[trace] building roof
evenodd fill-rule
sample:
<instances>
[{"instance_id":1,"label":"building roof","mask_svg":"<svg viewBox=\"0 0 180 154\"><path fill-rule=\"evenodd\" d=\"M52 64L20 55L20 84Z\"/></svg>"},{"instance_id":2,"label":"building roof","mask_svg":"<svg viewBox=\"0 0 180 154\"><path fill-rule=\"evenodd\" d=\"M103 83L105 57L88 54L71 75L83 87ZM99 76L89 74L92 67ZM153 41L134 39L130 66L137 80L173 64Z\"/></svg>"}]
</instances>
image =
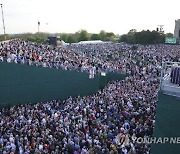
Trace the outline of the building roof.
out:
<instances>
[{"instance_id":1,"label":"building roof","mask_svg":"<svg viewBox=\"0 0 180 154\"><path fill-rule=\"evenodd\" d=\"M89 41L81 41L77 43L79 44L91 44L104 43L103 41L99 40L93 40Z\"/></svg>"}]
</instances>

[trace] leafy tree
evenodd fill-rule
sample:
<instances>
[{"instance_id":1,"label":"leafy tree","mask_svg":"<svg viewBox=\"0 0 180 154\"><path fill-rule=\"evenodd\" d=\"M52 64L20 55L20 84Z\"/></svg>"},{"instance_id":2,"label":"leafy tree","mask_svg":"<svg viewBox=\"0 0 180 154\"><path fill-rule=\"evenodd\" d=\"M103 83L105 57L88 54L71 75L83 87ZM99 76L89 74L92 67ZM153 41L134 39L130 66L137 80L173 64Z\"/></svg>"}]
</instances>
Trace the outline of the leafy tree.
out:
<instances>
[{"instance_id":1,"label":"leafy tree","mask_svg":"<svg viewBox=\"0 0 180 154\"><path fill-rule=\"evenodd\" d=\"M106 32L103 30L101 30L99 34L101 40L104 41L106 37Z\"/></svg>"},{"instance_id":2,"label":"leafy tree","mask_svg":"<svg viewBox=\"0 0 180 154\"><path fill-rule=\"evenodd\" d=\"M135 39L135 35L134 34L130 34L127 36L128 42L128 43L132 44L136 43Z\"/></svg>"},{"instance_id":3,"label":"leafy tree","mask_svg":"<svg viewBox=\"0 0 180 154\"><path fill-rule=\"evenodd\" d=\"M79 41L88 41L89 39L88 32L85 30L81 30L80 33L78 40Z\"/></svg>"},{"instance_id":4,"label":"leafy tree","mask_svg":"<svg viewBox=\"0 0 180 154\"><path fill-rule=\"evenodd\" d=\"M159 33L156 31L152 31L152 32L148 30L146 31L143 30L143 31L135 33L135 42L141 44L149 44L160 43L164 43L164 34Z\"/></svg>"},{"instance_id":5,"label":"leafy tree","mask_svg":"<svg viewBox=\"0 0 180 154\"><path fill-rule=\"evenodd\" d=\"M100 36L97 34L92 34L90 38L90 40L100 40Z\"/></svg>"},{"instance_id":6,"label":"leafy tree","mask_svg":"<svg viewBox=\"0 0 180 154\"><path fill-rule=\"evenodd\" d=\"M137 30L135 29L131 29L128 33L127 40L128 38L128 43L134 44L135 43L136 43L135 39L135 35L137 32Z\"/></svg>"},{"instance_id":7,"label":"leafy tree","mask_svg":"<svg viewBox=\"0 0 180 154\"><path fill-rule=\"evenodd\" d=\"M105 41L113 41L115 37L115 34L112 32L108 32L107 34L106 32Z\"/></svg>"},{"instance_id":8,"label":"leafy tree","mask_svg":"<svg viewBox=\"0 0 180 154\"><path fill-rule=\"evenodd\" d=\"M9 35L7 35L3 36L5 35L0 35L0 41L3 41L12 39L13 38Z\"/></svg>"},{"instance_id":9,"label":"leafy tree","mask_svg":"<svg viewBox=\"0 0 180 154\"><path fill-rule=\"evenodd\" d=\"M107 34L106 32L106 37L115 37L115 34L112 32L108 32Z\"/></svg>"},{"instance_id":10,"label":"leafy tree","mask_svg":"<svg viewBox=\"0 0 180 154\"><path fill-rule=\"evenodd\" d=\"M67 43L74 43L76 41L74 39L70 34L67 38Z\"/></svg>"},{"instance_id":11,"label":"leafy tree","mask_svg":"<svg viewBox=\"0 0 180 154\"><path fill-rule=\"evenodd\" d=\"M127 44L128 40L128 35L126 34L124 34L120 36L119 42L126 42Z\"/></svg>"},{"instance_id":12,"label":"leafy tree","mask_svg":"<svg viewBox=\"0 0 180 154\"><path fill-rule=\"evenodd\" d=\"M77 32L73 34L71 34L75 42L78 42L78 40L80 36L80 31Z\"/></svg>"},{"instance_id":13,"label":"leafy tree","mask_svg":"<svg viewBox=\"0 0 180 154\"><path fill-rule=\"evenodd\" d=\"M125 42L133 44L151 44L160 43L164 43L165 35L162 33L160 33L156 31L152 31L146 30L146 31L144 30L140 32L138 32L134 29L132 29L127 33L129 34L125 34L121 36L119 41L121 42Z\"/></svg>"},{"instance_id":14,"label":"leafy tree","mask_svg":"<svg viewBox=\"0 0 180 154\"><path fill-rule=\"evenodd\" d=\"M62 41L67 42L68 35L66 34L62 34L61 36L61 40L64 40Z\"/></svg>"},{"instance_id":15,"label":"leafy tree","mask_svg":"<svg viewBox=\"0 0 180 154\"><path fill-rule=\"evenodd\" d=\"M166 33L165 36L168 37L173 37L173 34L171 33Z\"/></svg>"},{"instance_id":16,"label":"leafy tree","mask_svg":"<svg viewBox=\"0 0 180 154\"><path fill-rule=\"evenodd\" d=\"M133 34L134 34L138 31L135 29L131 29L128 33L128 35Z\"/></svg>"},{"instance_id":17,"label":"leafy tree","mask_svg":"<svg viewBox=\"0 0 180 154\"><path fill-rule=\"evenodd\" d=\"M48 43L47 40L47 39L41 37L35 36L30 36L26 39L29 41L39 43L45 43L43 44Z\"/></svg>"}]
</instances>

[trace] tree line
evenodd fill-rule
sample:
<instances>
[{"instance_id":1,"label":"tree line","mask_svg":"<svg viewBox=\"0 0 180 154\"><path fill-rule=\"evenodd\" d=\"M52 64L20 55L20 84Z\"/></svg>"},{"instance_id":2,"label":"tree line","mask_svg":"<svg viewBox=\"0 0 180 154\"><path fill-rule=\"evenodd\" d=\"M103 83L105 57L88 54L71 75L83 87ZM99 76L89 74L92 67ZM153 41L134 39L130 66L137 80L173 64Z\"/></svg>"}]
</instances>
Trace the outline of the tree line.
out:
<instances>
[{"instance_id":1,"label":"tree line","mask_svg":"<svg viewBox=\"0 0 180 154\"><path fill-rule=\"evenodd\" d=\"M50 36L54 36L59 37L60 35L60 39L64 41L64 42L71 43L76 43L82 41L94 40L111 41L115 42L119 38L112 32L106 32L103 30L102 30L97 34L93 33L89 33L85 30L80 30L80 31L73 33L53 33L55 34L48 33L44 33L42 32L33 34L33 33L16 34L12 35L11 34L11 38L22 38L22 39L34 42L43 43L48 43L48 37Z\"/></svg>"},{"instance_id":2,"label":"tree line","mask_svg":"<svg viewBox=\"0 0 180 154\"><path fill-rule=\"evenodd\" d=\"M83 41L95 40L110 41L115 41L116 37L116 35L112 32L106 32L103 30L100 31L99 34L93 34L89 33L85 30L80 30L82 31L79 31L73 34L65 34L65 33L61 35L61 39L66 42L69 43L73 43Z\"/></svg>"},{"instance_id":3,"label":"tree line","mask_svg":"<svg viewBox=\"0 0 180 154\"><path fill-rule=\"evenodd\" d=\"M136 29L132 29L126 34L121 35L120 39L119 37L119 42L124 42L132 44L151 44L164 43L165 41L165 37L173 37L173 34L169 33L165 34L164 33L153 30L153 31L148 30L144 30L139 32L136 31Z\"/></svg>"},{"instance_id":4,"label":"tree line","mask_svg":"<svg viewBox=\"0 0 180 154\"><path fill-rule=\"evenodd\" d=\"M9 35L5 36L8 38L20 38L34 42L43 43L48 43L48 37L51 36L60 36L60 39L68 43L76 43L81 41L96 40L108 41L117 42L124 42L132 44L149 44L164 43L165 39L166 36L171 37L173 37L173 34L169 33L165 34L154 30L152 31L148 30L144 30L139 32L138 33L136 29L132 29L126 34L124 34L120 36L118 35L116 35L112 32L107 32L103 30L96 34L97 33L89 33L85 30L81 30L77 32L73 33L57 33L53 34L47 33L34 33L36 34L30 33L19 34ZM4 37L2 36L1 35L0 40L3 40Z\"/></svg>"}]
</instances>

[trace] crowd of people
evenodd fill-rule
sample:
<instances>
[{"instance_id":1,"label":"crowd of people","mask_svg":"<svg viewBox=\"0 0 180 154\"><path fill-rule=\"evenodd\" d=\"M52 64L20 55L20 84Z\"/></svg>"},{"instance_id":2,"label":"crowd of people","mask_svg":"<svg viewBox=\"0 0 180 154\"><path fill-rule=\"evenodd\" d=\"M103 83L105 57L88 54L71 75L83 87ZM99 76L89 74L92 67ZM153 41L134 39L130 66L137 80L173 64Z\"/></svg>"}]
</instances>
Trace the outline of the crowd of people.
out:
<instances>
[{"instance_id":1,"label":"crowd of people","mask_svg":"<svg viewBox=\"0 0 180 154\"><path fill-rule=\"evenodd\" d=\"M116 72L121 70L119 69L122 69L121 63L115 62L117 61L112 61L111 56L111 50L114 47L110 44L109 43L104 46L108 49L104 50L104 55L103 53L91 52L91 54L87 54L87 51L83 52L77 52L80 50L76 50L75 46L70 45L66 48L62 47L58 47L47 45L35 43L27 41L24 41L17 39L14 40L8 42L2 43L1 42L0 49L0 61L5 61L9 63L14 62L14 63L18 63L32 65L46 67L68 70L72 70L84 72L89 72L93 67L97 69L98 72ZM123 49L124 45L120 44L114 49ZM113 58L117 59L119 55L117 51ZM101 52L103 48L103 46L99 46L100 51ZM98 47L98 46L94 46L94 48Z\"/></svg>"},{"instance_id":2,"label":"crowd of people","mask_svg":"<svg viewBox=\"0 0 180 154\"><path fill-rule=\"evenodd\" d=\"M90 96L78 97L73 98L69 97L64 100L53 100L49 102L40 102L34 105L27 104L0 109L0 154L12 153L27 154L31 153L74 154L109 154L149 154L151 146L151 144L134 142L131 138L136 137L148 138L152 136L155 123L155 117L159 86L159 80L162 61L180 61L180 45L147 45L149 46L137 45L134 49L132 45L121 43L88 44L84 45L75 44L67 46L66 49L36 44L19 40L15 40L11 42L1 44L0 51L0 56L3 61L14 61L19 63L17 56L20 56L20 63L26 63L22 61L32 62L38 65L45 62L47 67L54 67L50 63L57 60L60 64L61 68L65 69L64 64L68 63L67 69L79 70L79 64L81 72L83 66L95 66L97 70L105 69L109 71L119 70L120 71L124 70L130 74L125 80L119 81L113 81L107 84L105 88ZM128 140L124 139L123 136L127 137Z\"/></svg>"}]
</instances>

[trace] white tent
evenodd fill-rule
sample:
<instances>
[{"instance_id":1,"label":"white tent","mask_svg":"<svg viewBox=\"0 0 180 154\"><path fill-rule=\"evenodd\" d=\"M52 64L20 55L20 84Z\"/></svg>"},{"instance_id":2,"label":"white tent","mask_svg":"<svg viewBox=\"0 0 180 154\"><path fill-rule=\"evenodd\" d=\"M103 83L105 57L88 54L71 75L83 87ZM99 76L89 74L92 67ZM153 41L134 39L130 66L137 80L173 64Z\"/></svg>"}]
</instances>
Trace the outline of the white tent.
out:
<instances>
[{"instance_id":1,"label":"white tent","mask_svg":"<svg viewBox=\"0 0 180 154\"><path fill-rule=\"evenodd\" d=\"M77 43L79 44L92 44L105 43L103 41L99 40L93 40L89 41L81 41Z\"/></svg>"}]
</instances>

